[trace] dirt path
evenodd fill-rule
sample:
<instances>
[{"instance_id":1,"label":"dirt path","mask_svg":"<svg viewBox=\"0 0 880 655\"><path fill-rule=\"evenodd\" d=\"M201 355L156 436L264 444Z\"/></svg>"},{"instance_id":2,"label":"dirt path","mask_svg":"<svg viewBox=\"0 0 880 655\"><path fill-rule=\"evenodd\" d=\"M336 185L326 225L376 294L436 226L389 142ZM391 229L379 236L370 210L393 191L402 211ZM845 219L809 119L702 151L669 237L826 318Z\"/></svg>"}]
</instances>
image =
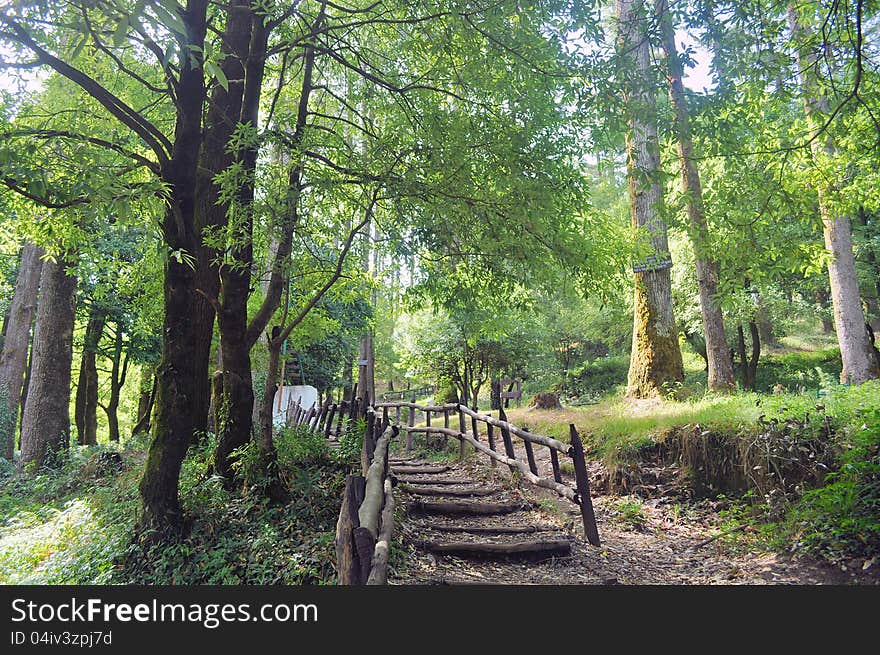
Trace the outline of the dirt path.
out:
<instances>
[{"instance_id":1,"label":"dirt path","mask_svg":"<svg viewBox=\"0 0 880 655\"><path fill-rule=\"evenodd\" d=\"M880 584L880 563L860 562L846 570L802 558L796 559L730 544L716 538L720 521L712 503L684 505L663 499L648 501L616 496L593 497L602 544L598 549L584 541L579 508L547 491L513 481L506 467L489 468L484 459L472 455L463 463L448 464L448 469L429 474L415 472L425 461L393 462L392 468L415 467L396 475L407 482L395 488L396 502L408 508L401 529L407 557L404 569L390 572L389 584L700 584ZM535 552L507 556L438 552L451 544L488 543L557 544ZM505 514L473 516L435 512L437 501L453 507L461 503L506 505ZM428 486L452 490L478 490L479 496L433 496L422 491ZM484 528L514 531L506 534L484 534Z\"/></svg>"}]
</instances>

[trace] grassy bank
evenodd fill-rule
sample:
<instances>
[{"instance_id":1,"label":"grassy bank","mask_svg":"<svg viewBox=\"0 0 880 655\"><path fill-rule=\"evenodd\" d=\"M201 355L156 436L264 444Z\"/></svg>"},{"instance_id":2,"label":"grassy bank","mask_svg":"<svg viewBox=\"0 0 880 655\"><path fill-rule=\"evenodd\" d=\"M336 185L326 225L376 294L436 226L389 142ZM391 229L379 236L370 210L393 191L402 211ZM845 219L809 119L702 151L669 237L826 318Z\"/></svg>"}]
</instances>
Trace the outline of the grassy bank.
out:
<instances>
[{"instance_id":1,"label":"grassy bank","mask_svg":"<svg viewBox=\"0 0 880 655\"><path fill-rule=\"evenodd\" d=\"M627 473L645 464L667 463L685 483L705 494L731 494L736 498L726 516L732 527L747 521L772 548L812 552L833 561L852 556L868 557L880 554L880 380L853 387L836 384L833 377L835 350L774 355L765 366L763 386L777 385L777 393L740 393L729 396L699 394L682 401L670 399L632 400L617 394L603 396L596 404L546 411L523 408L509 410L512 422L567 441L568 425L573 422L588 444L591 456L601 460L610 478L625 483L638 475Z\"/></svg>"}]
</instances>

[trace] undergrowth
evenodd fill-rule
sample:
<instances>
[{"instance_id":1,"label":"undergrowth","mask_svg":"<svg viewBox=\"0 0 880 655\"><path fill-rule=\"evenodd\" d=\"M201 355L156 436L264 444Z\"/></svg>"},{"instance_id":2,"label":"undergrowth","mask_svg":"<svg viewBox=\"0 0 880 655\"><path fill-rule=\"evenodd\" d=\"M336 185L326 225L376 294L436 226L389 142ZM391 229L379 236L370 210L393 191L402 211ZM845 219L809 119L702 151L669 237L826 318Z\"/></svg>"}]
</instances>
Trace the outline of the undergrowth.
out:
<instances>
[{"instance_id":1,"label":"undergrowth","mask_svg":"<svg viewBox=\"0 0 880 655\"><path fill-rule=\"evenodd\" d=\"M335 581L333 537L344 480L360 452L360 437L345 437L340 448L331 453L324 438L303 429L283 430L276 437L279 464L290 489L291 501L283 506L269 504L255 488L247 488L241 493L228 493L220 479L208 474L215 440L210 436L190 449L181 471L180 498L189 521L184 536L147 545L138 540L134 528L140 505L137 490L146 448L145 439L132 441L120 452L121 466L106 470L94 463L109 447L73 447L63 466L56 470L45 469L24 475L14 475L10 464L0 459L5 468L0 469L0 584L325 584ZM239 455L243 467L253 458L248 448Z\"/></svg>"}]
</instances>

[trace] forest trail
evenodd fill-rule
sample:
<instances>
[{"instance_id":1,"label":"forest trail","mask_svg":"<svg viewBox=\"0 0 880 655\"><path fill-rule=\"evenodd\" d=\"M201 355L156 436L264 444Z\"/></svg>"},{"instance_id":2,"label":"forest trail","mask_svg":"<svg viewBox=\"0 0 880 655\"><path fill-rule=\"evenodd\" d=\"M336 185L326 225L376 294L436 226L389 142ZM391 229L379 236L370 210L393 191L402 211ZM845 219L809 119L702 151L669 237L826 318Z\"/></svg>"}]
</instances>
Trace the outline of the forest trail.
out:
<instances>
[{"instance_id":1,"label":"forest trail","mask_svg":"<svg viewBox=\"0 0 880 655\"><path fill-rule=\"evenodd\" d=\"M401 568L389 571L389 584L402 585L425 584L453 585L472 584L698 584L878 584L880 566L843 570L817 561L789 558L775 553L731 546L716 538L720 532L716 505L706 502L683 506L670 500L644 501L637 521L621 520L619 496L599 496L594 499L602 547L590 546L583 537L578 507L538 488L515 483L504 466L491 469L483 460L471 456L465 462L443 463L392 457L389 461L398 482L394 492L403 519L400 529L407 560ZM520 550L513 555L486 551Z\"/></svg>"}]
</instances>

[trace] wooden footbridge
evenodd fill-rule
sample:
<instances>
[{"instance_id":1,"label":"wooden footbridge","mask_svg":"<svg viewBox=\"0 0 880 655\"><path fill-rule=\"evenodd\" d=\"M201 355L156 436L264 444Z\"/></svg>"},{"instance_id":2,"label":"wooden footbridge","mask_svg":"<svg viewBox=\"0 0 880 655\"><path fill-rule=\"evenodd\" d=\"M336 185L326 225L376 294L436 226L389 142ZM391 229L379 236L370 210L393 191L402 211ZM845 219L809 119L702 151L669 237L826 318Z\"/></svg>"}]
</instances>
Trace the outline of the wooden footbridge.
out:
<instances>
[{"instance_id":1,"label":"wooden footbridge","mask_svg":"<svg viewBox=\"0 0 880 655\"><path fill-rule=\"evenodd\" d=\"M502 487L470 479L454 466L419 461L410 456L390 457L391 441L404 433L406 453L412 453L416 435L423 434L459 439L459 461L464 462L469 447L489 458L490 467L507 466L517 479L550 491L579 507L586 541L597 547L600 543L581 438L572 424L570 428L570 444L517 427L508 421L502 408L498 419L460 404L424 406L404 401L379 403L367 408L361 463L363 475L348 475L336 533L338 583L350 585L387 583L389 550L394 531L395 486L406 501L406 520L414 523L419 537L416 544L420 549L442 555L491 557L564 556L570 554L573 537L541 522L535 509L521 499L506 497ZM547 448L553 475L541 476L535 455L538 448ZM571 459L574 483L567 482L560 465L560 456ZM424 415L424 425L414 425L417 413ZM457 419L458 429L449 426L452 419ZM517 521L505 520L516 515Z\"/></svg>"}]
</instances>

